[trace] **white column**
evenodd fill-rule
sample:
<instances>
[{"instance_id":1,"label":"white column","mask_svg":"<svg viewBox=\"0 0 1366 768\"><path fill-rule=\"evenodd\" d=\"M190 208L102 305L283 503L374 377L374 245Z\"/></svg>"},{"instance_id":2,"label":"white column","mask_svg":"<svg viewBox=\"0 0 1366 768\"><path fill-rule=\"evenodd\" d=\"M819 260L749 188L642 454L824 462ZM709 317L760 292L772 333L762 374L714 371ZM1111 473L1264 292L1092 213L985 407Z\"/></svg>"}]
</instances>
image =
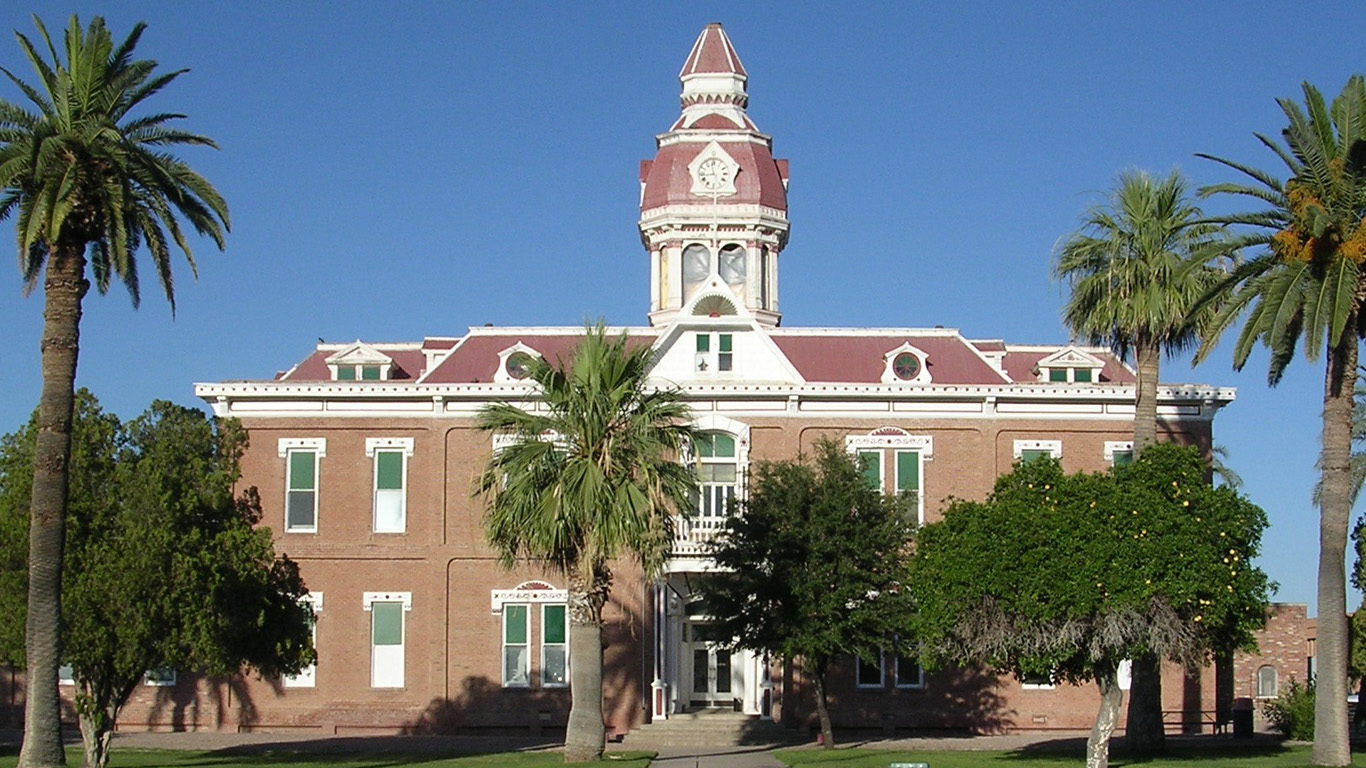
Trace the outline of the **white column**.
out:
<instances>
[{"instance_id":1,"label":"white column","mask_svg":"<svg viewBox=\"0 0 1366 768\"><path fill-rule=\"evenodd\" d=\"M663 580L657 580L653 586L654 606L653 678L651 685L651 704L652 720L660 720L667 719L667 686L665 682L666 637L667 625L666 605L667 595Z\"/></svg>"}]
</instances>

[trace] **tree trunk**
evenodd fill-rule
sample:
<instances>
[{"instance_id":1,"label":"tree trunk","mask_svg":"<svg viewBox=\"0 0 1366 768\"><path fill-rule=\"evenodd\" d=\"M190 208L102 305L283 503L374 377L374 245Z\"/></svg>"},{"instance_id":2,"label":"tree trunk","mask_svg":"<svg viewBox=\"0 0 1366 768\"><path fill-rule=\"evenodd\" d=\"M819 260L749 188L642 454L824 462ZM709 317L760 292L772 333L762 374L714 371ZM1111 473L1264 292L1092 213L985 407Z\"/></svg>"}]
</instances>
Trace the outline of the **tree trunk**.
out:
<instances>
[{"instance_id":1,"label":"tree trunk","mask_svg":"<svg viewBox=\"0 0 1366 768\"><path fill-rule=\"evenodd\" d=\"M564 758L566 763L593 762L600 760L605 748L605 728L603 712L601 617L602 602L596 598L598 591L571 589L569 596L569 610L571 626L569 641L569 657L571 692L571 708L567 725Z\"/></svg>"},{"instance_id":2,"label":"tree trunk","mask_svg":"<svg viewBox=\"0 0 1366 768\"><path fill-rule=\"evenodd\" d=\"M1155 754L1164 750L1165 742L1161 705L1162 698L1160 661L1152 654L1133 659L1130 701L1126 722L1126 743L1131 752L1137 755ZM1157 411L1156 392L1160 377L1160 347L1149 341L1140 340L1135 346L1135 359L1137 371L1135 413L1133 425L1133 455L1136 460L1145 448L1157 440Z\"/></svg>"},{"instance_id":3,"label":"tree trunk","mask_svg":"<svg viewBox=\"0 0 1366 768\"><path fill-rule=\"evenodd\" d=\"M81 303L87 287L83 244L63 244L51 252L46 267L44 325L41 346L42 389L39 410L30 511L28 587L25 646L27 681L24 734L18 766L25 768L65 765L57 676L62 650L60 634L62 564L75 379L78 355Z\"/></svg>"},{"instance_id":4,"label":"tree trunk","mask_svg":"<svg viewBox=\"0 0 1366 768\"><path fill-rule=\"evenodd\" d=\"M83 768L106 768L113 734L113 725L117 716L116 711L99 710L94 712L80 712L78 718L83 747Z\"/></svg>"},{"instance_id":5,"label":"tree trunk","mask_svg":"<svg viewBox=\"0 0 1366 768\"><path fill-rule=\"evenodd\" d=\"M1351 760L1346 708L1348 631L1346 612L1345 555L1351 502L1350 462L1354 388L1357 363L1357 312L1350 314L1342 336L1328 349L1323 412L1322 477L1320 503L1320 550L1318 572L1317 666L1316 679L1315 734L1312 756L1313 764L1325 766L1347 766Z\"/></svg>"},{"instance_id":6,"label":"tree trunk","mask_svg":"<svg viewBox=\"0 0 1366 768\"><path fill-rule=\"evenodd\" d=\"M1096 680L1101 696L1101 703L1087 743L1086 752L1086 768L1109 768L1109 744L1111 736L1117 724L1120 710L1123 702L1123 693L1119 686L1114 668L1097 672Z\"/></svg>"},{"instance_id":7,"label":"tree trunk","mask_svg":"<svg viewBox=\"0 0 1366 768\"><path fill-rule=\"evenodd\" d=\"M826 675L828 664L824 662L813 664L813 686L816 696L816 702L823 746L826 749L834 749L833 731L828 708L826 684Z\"/></svg>"},{"instance_id":8,"label":"tree trunk","mask_svg":"<svg viewBox=\"0 0 1366 768\"><path fill-rule=\"evenodd\" d=\"M1132 756L1160 754L1165 748L1165 733L1162 711L1161 662L1154 654L1144 654L1132 660L1132 678L1125 733L1126 746Z\"/></svg>"},{"instance_id":9,"label":"tree trunk","mask_svg":"<svg viewBox=\"0 0 1366 768\"><path fill-rule=\"evenodd\" d=\"M1156 441L1157 429L1157 411L1156 392L1159 381L1160 349L1154 342L1140 341L1135 346L1135 359L1137 371L1135 413L1133 426L1134 458L1138 457L1144 448Z\"/></svg>"}]
</instances>

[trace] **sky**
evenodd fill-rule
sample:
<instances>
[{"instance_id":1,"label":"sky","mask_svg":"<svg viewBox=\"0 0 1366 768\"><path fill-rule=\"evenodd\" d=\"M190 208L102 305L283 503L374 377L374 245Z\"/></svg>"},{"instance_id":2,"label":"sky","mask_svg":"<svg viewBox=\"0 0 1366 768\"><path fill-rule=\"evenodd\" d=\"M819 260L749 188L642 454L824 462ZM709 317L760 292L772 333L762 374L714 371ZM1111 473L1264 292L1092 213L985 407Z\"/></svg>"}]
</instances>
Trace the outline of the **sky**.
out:
<instances>
[{"instance_id":1,"label":"sky","mask_svg":"<svg viewBox=\"0 0 1366 768\"><path fill-rule=\"evenodd\" d=\"M193 242L198 278L177 261L174 317L146 271L140 310L119 286L85 300L78 379L112 411L131 419L158 398L194 405L193 382L269 378L303 358L318 341L405 341L457 334L478 325L646 324L649 265L638 235L638 166L679 113L677 73L704 24L722 22L749 73L750 115L791 165L790 238L779 268L781 308L786 326L955 327L970 338L1064 344L1063 287L1049 278L1056 247L1124 169L1182 170L1196 186L1238 178L1195 152L1214 154L1284 174L1253 133L1277 134L1285 122L1275 99L1300 99L1303 80L1335 95L1350 75L1365 71L1366 10L1348 2L952 3L772 3L288 2L197 0L118 2L11 0L0 5L0 28L33 36L35 12L58 36L69 15L104 16L119 40L140 20L149 24L136 53L187 73L153 99L156 110L185 113L184 128L213 137L221 149L181 152L230 202L232 231L222 254L208 241ZM1323 363L1296 359L1277 388L1268 389L1263 352L1235 373L1227 343L1197 369L1181 358L1164 364L1163 380L1238 387L1238 397L1215 421L1215 439L1271 521L1259 563L1280 586L1276 599L1315 605L1317 511L1311 505L1322 396ZM0 433L22 425L38 400L41 295L24 296L17 268L0 282L0 316L10 375L0 387ZM12 37L0 36L0 65L32 82L34 75ZM1216 213L1246 206L1217 198L1204 204ZM0 80L0 99L23 100L17 88ZM13 222L3 221L0 240L13 243Z\"/></svg>"}]
</instances>

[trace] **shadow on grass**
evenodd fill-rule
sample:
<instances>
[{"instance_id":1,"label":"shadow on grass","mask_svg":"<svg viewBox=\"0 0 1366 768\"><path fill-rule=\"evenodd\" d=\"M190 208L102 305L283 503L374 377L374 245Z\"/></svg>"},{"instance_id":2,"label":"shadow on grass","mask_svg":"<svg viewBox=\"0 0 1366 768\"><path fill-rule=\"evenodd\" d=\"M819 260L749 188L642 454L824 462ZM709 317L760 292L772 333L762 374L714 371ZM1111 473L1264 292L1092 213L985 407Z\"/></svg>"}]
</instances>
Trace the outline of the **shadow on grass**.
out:
<instances>
[{"instance_id":1,"label":"shadow on grass","mask_svg":"<svg viewBox=\"0 0 1366 768\"><path fill-rule=\"evenodd\" d=\"M1264 738L1247 741L1218 736L1168 737L1166 753L1153 756L1132 757L1128 754L1122 737L1112 739L1110 747L1111 764L1117 766L1138 766L1151 763L1163 765L1193 763L1217 760L1251 759L1277 756L1288 752L1289 748L1280 739ZM1085 760L1086 737L1069 737L1036 742L1009 752L1005 759L1026 762L1032 760L1054 760L1060 757L1072 757Z\"/></svg>"}]
</instances>

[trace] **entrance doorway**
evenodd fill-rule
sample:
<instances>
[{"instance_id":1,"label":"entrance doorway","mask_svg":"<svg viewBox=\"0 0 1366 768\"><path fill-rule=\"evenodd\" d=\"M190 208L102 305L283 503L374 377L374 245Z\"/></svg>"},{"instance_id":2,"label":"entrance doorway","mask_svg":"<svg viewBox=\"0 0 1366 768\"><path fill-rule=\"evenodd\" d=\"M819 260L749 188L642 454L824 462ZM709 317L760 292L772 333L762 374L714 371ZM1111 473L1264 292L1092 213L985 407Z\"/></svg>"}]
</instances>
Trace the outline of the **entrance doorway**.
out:
<instances>
[{"instance_id":1,"label":"entrance doorway","mask_svg":"<svg viewBox=\"0 0 1366 768\"><path fill-rule=\"evenodd\" d=\"M736 705L734 653L720 644L710 624L689 623L690 672L689 705L695 708L732 708Z\"/></svg>"}]
</instances>

